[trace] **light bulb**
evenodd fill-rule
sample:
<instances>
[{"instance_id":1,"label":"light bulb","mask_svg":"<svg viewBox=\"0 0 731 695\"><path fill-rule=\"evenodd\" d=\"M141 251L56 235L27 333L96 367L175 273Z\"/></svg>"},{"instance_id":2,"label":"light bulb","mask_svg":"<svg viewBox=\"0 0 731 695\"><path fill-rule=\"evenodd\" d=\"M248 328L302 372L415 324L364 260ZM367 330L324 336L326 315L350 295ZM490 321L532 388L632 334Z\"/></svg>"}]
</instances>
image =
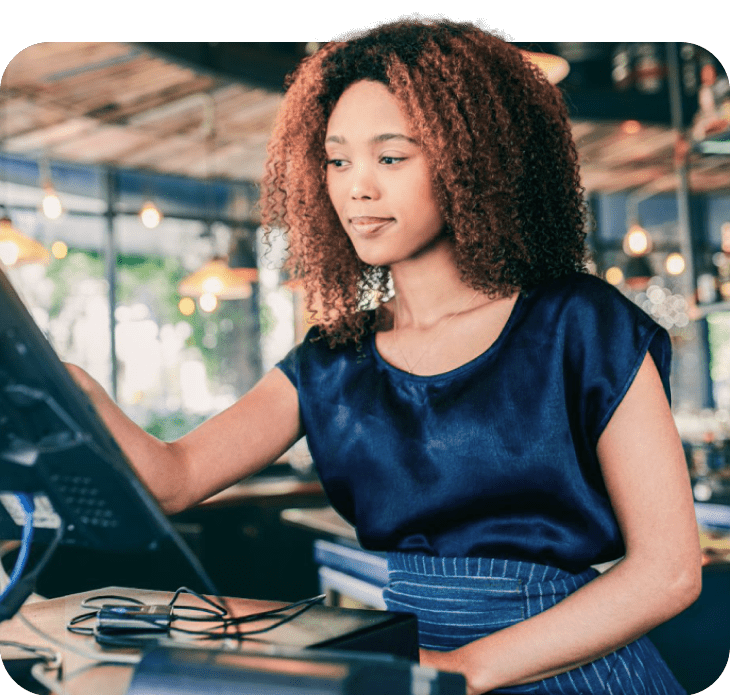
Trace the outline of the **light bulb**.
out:
<instances>
[{"instance_id":1,"label":"light bulb","mask_svg":"<svg viewBox=\"0 0 731 695\"><path fill-rule=\"evenodd\" d=\"M63 209L59 198L52 187L46 187L46 192L42 201L42 209L45 216L50 219L57 219L62 214Z\"/></svg>"},{"instance_id":2,"label":"light bulb","mask_svg":"<svg viewBox=\"0 0 731 695\"><path fill-rule=\"evenodd\" d=\"M622 271L619 267L614 266L609 268L608 268L605 274L605 278L608 283L615 286L620 284L624 279L624 275Z\"/></svg>"},{"instance_id":3,"label":"light bulb","mask_svg":"<svg viewBox=\"0 0 731 695\"><path fill-rule=\"evenodd\" d=\"M628 135L637 134L642 128L640 122L636 120L627 120L622 123L621 128L622 132Z\"/></svg>"},{"instance_id":4,"label":"light bulb","mask_svg":"<svg viewBox=\"0 0 731 695\"><path fill-rule=\"evenodd\" d=\"M666 259L665 266L668 273L672 275L681 275L685 269L685 261L683 257L680 253L671 253Z\"/></svg>"},{"instance_id":5,"label":"light bulb","mask_svg":"<svg viewBox=\"0 0 731 695\"><path fill-rule=\"evenodd\" d=\"M224 287L222 280L218 277L213 276L208 278L203 281L202 286L204 293L208 293L217 295L223 291Z\"/></svg>"},{"instance_id":6,"label":"light bulb","mask_svg":"<svg viewBox=\"0 0 731 695\"><path fill-rule=\"evenodd\" d=\"M66 257L68 252L68 248L66 244L62 241L55 241L51 247L51 251L53 255L56 259L62 259Z\"/></svg>"},{"instance_id":7,"label":"light bulb","mask_svg":"<svg viewBox=\"0 0 731 695\"><path fill-rule=\"evenodd\" d=\"M195 304L194 300L189 297L182 297L178 304L179 311L185 316L191 316L195 310Z\"/></svg>"},{"instance_id":8,"label":"light bulb","mask_svg":"<svg viewBox=\"0 0 731 695\"><path fill-rule=\"evenodd\" d=\"M162 218L161 214L155 205L151 201L147 201L143 206L139 214L143 225L149 229L153 229L159 225Z\"/></svg>"},{"instance_id":9,"label":"light bulb","mask_svg":"<svg viewBox=\"0 0 731 695\"><path fill-rule=\"evenodd\" d=\"M12 241L0 241L0 261L8 267L13 266L19 258L20 250L17 244Z\"/></svg>"},{"instance_id":10,"label":"light bulb","mask_svg":"<svg viewBox=\"0 0 731 695\"><path fill-rule=\"evenodd\" d=\"M208 313L213 312L216 308L218 304L218 300L215 294L209 293L204 293L199 299L199 304L202 310Z\"/></svg>"},{"instance_id":11,"label":"light bulb","mask_svg":"<svg viewBox=\"0 0 731 695\"><path fill-rule=\"evenodd\" d=\"M623 240L623 248L626 253L631 256L639 256L647 254L650 250L651 246L650 238L647 232L638 224L633 224L629 229Z\"/></svg>"}]
</instances>

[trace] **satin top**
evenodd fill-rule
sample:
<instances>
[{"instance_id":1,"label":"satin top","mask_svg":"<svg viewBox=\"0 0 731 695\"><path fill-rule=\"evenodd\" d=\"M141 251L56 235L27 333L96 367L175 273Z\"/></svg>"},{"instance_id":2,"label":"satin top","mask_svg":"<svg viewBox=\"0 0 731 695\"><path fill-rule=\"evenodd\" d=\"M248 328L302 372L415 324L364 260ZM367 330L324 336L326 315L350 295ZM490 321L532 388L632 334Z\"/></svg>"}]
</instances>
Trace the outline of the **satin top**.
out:
<instances>
[{"instance_id":1,"label":"satin top","mask_svg":"<svg viewBox=\"0 0 731 695\"><path fill-rule=\"evenodd\" d=\"M330 349L324 339L317 340L317 326L278 365L296 387L310 452L331 505L355 527L364 549L423 553L443 557L490 557L537 562L574 572L624 555L624 545L598 463L596 448L598 438L628 389L648 349L658 369L668 398L671 351L668 333L616 289L595 275L573 274L520 294L499 337L484 353L458 368L433 376L412 375L389 364L378 353L373 332L358 351L354 343Z\"/></svg>"}]
</instances>

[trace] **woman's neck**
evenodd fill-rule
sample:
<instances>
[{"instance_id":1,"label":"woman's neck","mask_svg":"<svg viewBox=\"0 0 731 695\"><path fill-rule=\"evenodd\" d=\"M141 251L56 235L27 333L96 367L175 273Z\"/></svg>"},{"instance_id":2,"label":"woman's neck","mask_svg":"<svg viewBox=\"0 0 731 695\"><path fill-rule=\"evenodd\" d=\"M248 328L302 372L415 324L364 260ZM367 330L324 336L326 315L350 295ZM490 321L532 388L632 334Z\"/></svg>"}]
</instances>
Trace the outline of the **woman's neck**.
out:
<instances>
[{"instance_id":1,"label":"woman's neck","mask_svg":"<svg viewBox=\"0 0 731 695\"><path fill-rule=\"evenodd\" d=\"M462 281L455 261L451 242L445 240L430 249L428 253L393 265L390 269L395 291L395 297L391 304L397 326L427 329L440 321L448 314L458 312L465 302L475 295L475 290ZM472 305L477 304L476 297Z\"/></svg>"}]
</instances>

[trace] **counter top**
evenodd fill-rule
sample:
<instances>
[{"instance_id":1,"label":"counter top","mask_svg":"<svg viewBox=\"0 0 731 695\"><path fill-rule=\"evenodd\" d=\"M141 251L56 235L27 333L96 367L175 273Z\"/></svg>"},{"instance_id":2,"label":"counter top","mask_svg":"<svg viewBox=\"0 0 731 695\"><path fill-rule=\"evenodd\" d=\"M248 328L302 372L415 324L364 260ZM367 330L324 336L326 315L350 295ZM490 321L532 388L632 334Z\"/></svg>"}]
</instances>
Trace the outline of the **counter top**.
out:
<instances>
[{"instance_id":1,"label":"counter top","mask_svg":"<svg viewBox=\"0 0 731 695\"><path fill-rule=\"evenodd\" d=\"M287 477L254 478L240 482L214 495L200 503L196 508L215 508L235 506L247 501L270 501L274 502L302 496L311 497L324 497L324 492L319 480L305 480L292 476Z\"/></svg>"},{"instance_id":2,"label":"counter top","mask_svg":"<svg viewBox=\"0 0 731 695\"><path fill-rule=\"evenodd\" d=\"M139 659L138 649L100 647L91 636L72 634L65 629L70 619L89 610L81 605L84 599L110 594L130 597L148 604L168 604L173 593L116 587L108 588L25 604L18 615L0 625L0 639L51 648L61 652L64 659L64 692L74 695L101 693L108 695L123 695L127 692L135 664ZM347 648L346 643L357 649L355 640L362 638L365 650L381 651L367 646L366 639L378 642L378 635L397 628L402 643L405 627L413 637L413 645L407 645L412 661L416 653L416 622L407 616L379 611L334 608L316 604L293 620L231 646L231 639L226 642L228 648L247 652L265 650L277 645L295 649L314 648ZM262 601L230 597L224 600L232 616L243 616L287 605L277 601ZM201 644L201 639L187 635L171 633L164 641L180 646ZM271 619L244 624L242 632L272 625ZM184 605L205 605L193 596L183 595L180 602ZM2 652L4 658L14 658L13 650L3 645ZM219 642L203 639L204 646L216 646ZM193 624L196 629L210 627L207 622ZM126 663L108 663L109 659L117 659Z\"/></svg>"},{"instance_id":3,"label":"counter top","mask_svg":"<svg viewBox=\"0 0 731 695\"><path fill-rule=\"evenodd\" d=\"M346 521L331 507L300 509L295 508L282 510L281 519L285 522L298 527L308 529L351 541L357 542L357 536L354 527Z\"/></svg>"}]
</instances>

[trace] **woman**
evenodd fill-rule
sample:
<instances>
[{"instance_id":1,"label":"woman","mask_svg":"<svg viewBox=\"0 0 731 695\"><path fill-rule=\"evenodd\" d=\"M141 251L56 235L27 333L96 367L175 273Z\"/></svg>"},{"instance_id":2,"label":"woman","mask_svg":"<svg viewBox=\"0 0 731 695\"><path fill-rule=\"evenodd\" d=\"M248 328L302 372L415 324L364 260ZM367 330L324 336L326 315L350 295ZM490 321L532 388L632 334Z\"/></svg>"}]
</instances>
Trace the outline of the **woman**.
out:
<instances>
[{"instance_id":1,"label":"woman","mask_svg":"<svg viewBox=\"0 0 731 695\"><path fill-rule=\"evenodd\" d=\"M612 693L681 693L681 689L644 634L693 602L700 591L700 552L686 465L666 395L670 347L667 334L612 287L585 272L584 215L575 150L561 96L512 46L469 25L405 22L381 27L348 42L327 44L301 64L291 80L272 138L262 192L262 219L269 232L288 235L291 270L302 278L316 323L304 341L237 403L176 442L158 442L129 421L88 375L71 368L140 474L167 512L178 512L273 461L305 434L330 502L356 526L363 546L389 552L390 581L383 594L390 609L415 612L419 619L422 664L465 674L469 692ZM601 575L591 565L619 560Z\"/></svg>"}]
</instances>

